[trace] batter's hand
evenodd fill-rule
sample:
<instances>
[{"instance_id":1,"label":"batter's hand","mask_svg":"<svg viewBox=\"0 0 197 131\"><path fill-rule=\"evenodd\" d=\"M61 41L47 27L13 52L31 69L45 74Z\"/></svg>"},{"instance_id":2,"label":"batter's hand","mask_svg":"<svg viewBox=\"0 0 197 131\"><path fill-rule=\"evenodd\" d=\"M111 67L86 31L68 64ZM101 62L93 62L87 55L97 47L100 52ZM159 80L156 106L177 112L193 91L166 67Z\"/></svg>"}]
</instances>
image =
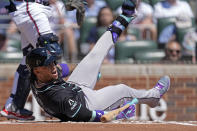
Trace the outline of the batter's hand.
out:
<instances>
[{"instance_id":1,"label":"batter's hand","mask_svg":"<svg viewBox=\"0 0 197 131\"><path fill-rule=\"evenodd\" d=\"M85 6L87 3L83 0L63 0L67 11L70 11L76 9L77 11L76 16L77 22L79 26L83 23L83 21L85 14Z\"/></svg>"},{"instance_id":2,"label":"batter's hand","mask_svg":"<svg viewBox=\"0 0 197 131\"><path fill-rule=\"evenodd\" d=\"M116 120L121 119L128 119L134 116L135 116L135 110L136 112L135 105L136 104L133 104L131 105L126 109L124 111L120 112L116 118ZM123 106L129 103L130 102L125 102L123 105Z\"/></svg>"}]
</instances>

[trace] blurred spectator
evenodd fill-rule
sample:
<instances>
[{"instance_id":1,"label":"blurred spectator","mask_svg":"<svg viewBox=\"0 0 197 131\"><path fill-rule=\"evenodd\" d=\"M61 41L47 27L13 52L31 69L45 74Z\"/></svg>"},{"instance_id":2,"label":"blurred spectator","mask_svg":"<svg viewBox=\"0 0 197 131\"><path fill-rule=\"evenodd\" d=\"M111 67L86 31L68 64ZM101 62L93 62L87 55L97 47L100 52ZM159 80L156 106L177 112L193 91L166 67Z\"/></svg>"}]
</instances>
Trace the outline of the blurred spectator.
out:
<instances>
[{"instance_id":1,"label":"blurred spectator","mask_svg":"<svg viewBox=\"0 0 197 131\"><path fill-rule=\"evenodd\" d=\"M101 8L105 6L106 4L104 0L86 0L87 4L85 14L85 18L90 17L97 17L98 13L100 9ZM80 29L77 25L76 18L76 10L72 11L67 11L66 14L67 26L69 22L69 25L72 25L74 31L74 35L76 42L77 40L77 43L80 38L80 32L79 28ZM83 44L79 43L80 44L78 50L79 48L78 53L80 60L86 52L87 54L88 49L87 44ZM85 51L82 50L85 49Z\"/></svg>"},{"instance_id":2,"label":"blurred spectator","mask_svg":"<svg viewBox=\"0 0 197 131\"><path fill-rule=\"evenodd\" d=\"M172 63L181 63L182 61L182 52L181 54L182 49L180 44L176 41L171 41L167 43L165 48L165 52L166 56L162 59L162 62L171 64Z\"/></svg>"},{"instance_id":3,"label":"blurred spectator","mask_svg":"<svg viewBox=\"0 0 197 131\"><path fill-rule=\"evenodd\" d=\"M155 25L153 22L153 10L152 6L144 2L140 2L140 3L137 10L137 16L132 23L135 24L137 24L137 27L141 30L142 34L142 38L145 39L149 39L156 40L157 38L156 26Z\"/></svg>"},{"instance_id":4,"label":"blurred spectator","mask_svg":"<svg viewBox=\"0 0 197 131\"><path fill-rule=\"evenodd\" d=\"M97 22L96 26L91 29L89 35L87 39L87 41L90 45L90 51L93 47L104 31L106 31L107 27L111 24L114 19L113 13L111 9L108 7L104 7L102 8L101 8L98 14L97 18ZM118 42L122 41L131 40L135 40L137 39L133 36L128 34L127 29L121 34L121 35L118 40ZM104 63L114 63L114 57L115 51L113 47L109 52L107 56L104 61Z\"/></svg>"},{"instance_id":5,"label":"blurred spectator","mask_svg":"<svg viewBox=\"0 0 197 131\"><path fill-rule=\"evenodd\" d=\"M14 22L13 21L9 21L11 22L7 23L8 25L6 30L7 38L8 39L7 42L7 51L10 52L16 52L21 51L21 37L20 33L17 28Z\"/></svg>"},{"instance_id":6,"label":"blurred spectator","mask_svg":"<svg viewBox=\"0 0 197 131\"><path fill-rule=\"evenodd\" d=\"M99 29L102 29L103 31L103 33L112 22L114 19L113 13L111 9L108 7L102 7L99 12L97 17L97 21L96 26L91 29L89 35L87 39L87 41L90 45L90 51L96 43L99 37L100 37L98 31L99 33ZM112 48L109 52L104 61L104 63L113 63L114 57L114 48Z\"/></svg>"},{"instance_id":7,"label":"blurred spectator","mask_svg":"<svg viewBox=\"0 0 197 131\"><path fill-rule=\"evenodd\" d=\"M89 35L88 39L87 37L87 42L91 44L89 45L94 45L98 39L99 38L98 34L98 30L99 28L103 28L107 29L107 28L111 23L114 19L113 13L111 9L108 7L104 7L100 9L99 13L98 13L96 26L91 29Z\"/></svg>"},{"instance_id":8,"label":"blurred spectator","mask_svg":"<svg viewBox=\"0 0 197 131\"><path fill-rule=\"evenodd\" d=\"M157 19L159 18L176 17L177 19L177 21L182 21L182 23L187 22L181 19L187 16L190 20L194 16L190 6L187 2L178 0L164 0L166 1L159 2L154 6L155 10L154 11L154 22L157 23ZM158 42L164 44L168 42L168 41L175 40L175 38L176 38L174 34L175 34L175 25L171 24L173 25L169 25L163 29L160 35L159 37L158 35ZM165 46L160 44L161 48Z\"/></svg>"},{"instance_id":9,"label":"blurred spectator","mask_svg":"<svg viewBox=\"0 0 197 131\"><path fill-rule=\"evenodd\" d=\"M8 13L7 9L4 8L4 7L7 3L7 5L10 3L2 1L0 3L0 26L1 24L0 29L0 51L7 51L7 36L5 24L8 24L10 21L11 20L6 17L8 17Z\"/></svg>"},{"instance_id":10,"label":"blurred spectator","mask_svg":"<svg viewBox=\"0 0 197 131\"><path fill-rule=\"evenodd\" d=\"M117 42L126 41L136 40L137 38L134 36L128 33L128 28L126 28L121 34L117 41Z\"/></svg>"},{"instance_id":11,"label":"blurred spectator","mask_svg":"<svg viewBox=\"0 0 197 131\"><path fill-rule=\"evenodd\" d=\"M155 25L153 22L153 10L152 6L144 2L140 2L136 13L137 17L131 22L133 23L131 27L130 25L130 28L136 28L140 29L141 35L143 40L144 39L149 39L156 40L157 38L156 26ZM118 14L121 14L121 7L119 7L117 11Z\"/></svg>"},{"instance_id":12,"label":"blurred spectator","mask_svg":"<svg viewBox=\"0 0 197 131\"><path fill-rule=\"evenodd\" d=\"M102 7L106 6L106 2L102 0L87 0L85 1L89 4L87 4L86 12L85 13L86 17L96 17L97 16L99 11Z\"/></svg>"},{"instance_id":13,"label":"blurred spectator","mask_svg":"<svg viewBox=\"0 0 197 131\"><path fill-rule=\"evenodd\" d=\"M185 59L189 59L191 60L192 58L192 63L196 63L196 51L197 35L197 30L195 29L190 29L186 34L184 37L183 44L182 43L183 47L183 54L185 58Z\"/></svg>"},{"instance_id":14,"label":"blurred spectator","mask_svg":"<svg viewBox=\"0 0 197 131\"><path fill-rule=\"evenodd\" d=\"M190 6L187 2L178 0L164 0L166 1L159 2L154 6L155 10L154 11L154 18L155 22L158 18L171 17L176 17L182 15L180 14L184 14L190 17L194 17L192 10Z\"/></svg>"},{"instance_id":15,"label":"blurred spectator","mask_svg":"<svg viewBox=\"0 0 197 131\"><path fill-rule=\"evenodd\" d=\"M87 4L87 5L85 13L85 17L97 17L99 11L102 7L106 6L106 2L103 0L86 0ZM66 14L66 18L69 23L76 23L76 16L75 18L76 14L76 10L72 11L68 11ZM79 39L80 35L79 29L75 29L75 38L78 39Z\"/></svg>"},{"instance_id":16,"label":"blurred spectator","mask_svg":"<svg viewBox=\"0 0 197 131\"><path fill-rule=\"evenodd\" d=\"M103 0L86 0L87 4L85 13L85 17L97 17L99 11L102 7L106 6L106 2ZM66 12L66 18L68 22L72 23L76 23L76 16L75 18L76 14L76 10L72 10L74 11L70 11Z\"/></svg>"},{"instance_id":17,"label":"blurred spectator","mask_svg":"<svg viewBox=\"0 0 197 131\"><path fill-rule=\"evenodd\" d=\"M73 62L77 60L77 50L75 38L73 29L71 28L73 27L66 26L68 27L64 28L66 24L66 12L65 7L63 3L63 2L56 0L50 0L50 5L52 8L52 22L50 23L52 28L54 32L54 33L58 35L60 40L60 43L62 43L66 42L68 49L67 48L69 59L72 63Z\"/></svg>"},{"instance_id":18,"label":"blurred spectator","mask_svg":"<svg viewBox=\"0 0 197 131\"><path fill-rule=\"evenodd\" d=\"M0 51L6 51L7 49L7 45L6 42L7 44L6 31L2 29L0 29L0 30Z\"/></svg>"}]
</instances>

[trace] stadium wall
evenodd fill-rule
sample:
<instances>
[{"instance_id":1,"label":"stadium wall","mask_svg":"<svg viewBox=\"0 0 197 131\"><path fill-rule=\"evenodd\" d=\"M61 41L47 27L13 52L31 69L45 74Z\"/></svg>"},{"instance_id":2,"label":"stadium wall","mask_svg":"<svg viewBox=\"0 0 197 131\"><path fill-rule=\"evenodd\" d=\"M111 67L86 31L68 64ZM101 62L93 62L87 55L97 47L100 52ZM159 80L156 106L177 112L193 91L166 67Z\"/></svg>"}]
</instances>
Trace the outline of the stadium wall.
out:
<instances>
[{"instance_id":1,"label":"stadium wall","mask_svg":"<svg viewBox=\"0 0 197 131\"><path fill-rule=\"evenodd\" d=\"M118 84L122 83L130 86L137 89L148 89L152 88L160 77L164 75L169 75L171 79L171 87L167 94L163 98L159 106L155 109L150 108L144 104L137 106L137 110L136 119L145 120L154 120L187 121L197 121L197 66L193 65L158 65L160 64L154 65L148 64L146 65L103 65L101 69L102 76L96 86L96 90L106 86L114 84ZM0 67L0 108L2 108L5 102L8 97L11 90L14 73L18 65L12 64L1 64ZM29 101L32 101L31 96ZM33 110L37 108L32 108Z\"/></svg>"}]
</instances>

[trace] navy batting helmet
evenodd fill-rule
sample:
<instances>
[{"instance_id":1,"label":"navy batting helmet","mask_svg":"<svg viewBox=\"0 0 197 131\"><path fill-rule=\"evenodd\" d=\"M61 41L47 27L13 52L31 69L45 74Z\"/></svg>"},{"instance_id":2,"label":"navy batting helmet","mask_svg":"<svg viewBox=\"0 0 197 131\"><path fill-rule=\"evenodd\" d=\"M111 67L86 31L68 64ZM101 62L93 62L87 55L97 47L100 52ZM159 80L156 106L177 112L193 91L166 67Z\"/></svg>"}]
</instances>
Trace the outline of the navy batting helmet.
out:
<instances>
[{"instance_id":1,"label":"navy batting helmet","mask_svg":"<svg viewBox=\"0 0 197 131\"><path fill-rule=\"evenodd\" d=\"M55 62L57 58L56 56L51 54L52 53L45 48L43 47L39 47L41 48L32 49L34 50L30 51L26 57L26 64L27 66L30 70L31 71L34 67L45 66L49 65L50 63Z\"/></svg>"}]
</instances>

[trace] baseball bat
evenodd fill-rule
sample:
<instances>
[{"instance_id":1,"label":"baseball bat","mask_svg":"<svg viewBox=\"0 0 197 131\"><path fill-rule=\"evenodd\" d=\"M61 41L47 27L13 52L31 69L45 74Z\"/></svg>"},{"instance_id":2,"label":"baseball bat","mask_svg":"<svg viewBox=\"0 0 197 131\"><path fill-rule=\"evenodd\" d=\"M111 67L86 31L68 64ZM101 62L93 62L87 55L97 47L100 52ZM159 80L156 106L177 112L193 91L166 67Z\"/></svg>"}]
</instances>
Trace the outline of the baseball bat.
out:
<instances>
[{"instance_id":1,"label":"baseball bat","mask_svg":"<svg viewBox=\"0 0 197 131\"><path fill-rule=\"evenodd\" d=\"M100 122L108 122L112 120L114 120L114 119L118 114L126 109L131 105L136 104L138 103L138 99L136 98L134 98L131 102L122 107L115 110L111 111L106 114L102 116L101 116L100 120L102 121Z\"/></svg>"}]
</instances>

